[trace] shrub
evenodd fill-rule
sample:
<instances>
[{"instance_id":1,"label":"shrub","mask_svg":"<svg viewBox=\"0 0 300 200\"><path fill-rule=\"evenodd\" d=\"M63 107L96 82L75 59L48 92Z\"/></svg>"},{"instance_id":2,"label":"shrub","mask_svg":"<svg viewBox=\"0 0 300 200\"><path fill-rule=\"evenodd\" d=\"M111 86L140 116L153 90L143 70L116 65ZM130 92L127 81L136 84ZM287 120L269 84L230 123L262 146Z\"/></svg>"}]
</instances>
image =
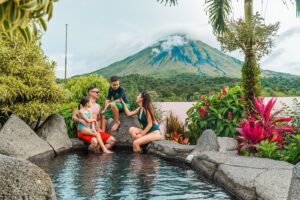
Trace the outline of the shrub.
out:
<instances>
[{"instance_id":1,"label":"shrub","mask_svg":"<svg viewBox=\"0 0 300 200\"><path fill-rule=\"evenodd\" d=\"M176 132L180 134L183 134L184 132L184 124L179 121L178 117L174 116L174 115L171 111L166 119L166 133L171 133Z\"/></svg>"},{"instance_id":2,"label":"shrub","mask_svg":"<svg viewBox=\"0 0 300 200\"><path fill-rule=\"evenodd\" d=\"M101 76L95 75L91 75L87 76L84 76L68 79L66 85L65 83L65 88L66 88L71 92L72 96L72 101L78 103L82 97L87 96L87 89L92 86L94 86L98 88L100 92L99 97L97 101L100 105L104 105L104 104L106 97L107 91L108 93L109 84L107 80Z\"/></svg>"},{"instance_id":3,"label":"shrub","mask_svg":"<svg viewBox=\"0 0 300 200\"><path fill-rule=\"evenodd\" d=\"M70 138L71 137L77 137L77 123L73 122L72 119L73 112L76 110L79 102L82 97L87 95L87 89L92 86L94 86L98 88L100 92L99 95L97 102L98 103L103 106L103 105L105 101L109 85L106 79L100 76L96 75L90 75L88 76L84 76L68 79L66 84L63 86L69 90L70 90L72 97L73 98L69 99L70 102L62 106L58 111L58 113L64 117L68 132Z\"/></svg>"},{"instance_id":4,"label":"shrub","mask_svg":"<svg viewBox=\"0 0 300 200\"><path fill-rule=\"evenodd\" d=\"M253 113L248 113L248 119L245 119L240 122L240 128L237 128L237 131L242 135L237 137L237 139L239 142L238 150L239 154L246 155L251 155L255 154L258 150L256 145L261 144L262 141L268 141L268 143L276 143L278 148L282 148L284 142L284 138L289 134L293 133L294 128L283 123L291 122L293 118L281 117L278 115L282 112L281 110L273 113L271 113L274 106L276 102L276 98L272 98L266 105L263 102L265 98L258 99L254 97L254 104Z\"/></svg>"},{"instance_id":5,"label":"shrub","mask_svg":"<svg viewBox=\"0 0 300 200\"><path fill-rule=\"evenodd\" d=\"M235 87L230 89L223 87L219 93L211 93L207 96L202 96L200 101L195 104L188 110L187 114L188 116L187 123L189 130L189 138L191 143L195 144L200 136L204 130L209 129L213 129L218 136L234 137L237 135L236 128L238 127L237 123L241 120L244 115L244 111L243 102L244 101L240 86Z\"/></svg>"},{"instance_id":6,"label":"shrub","mask_svg":"<svg viewBox=\"0 0 300 200\"><path fill-rule=\"evenodd\" d=\"M0 41L0 127L12 113L17 115L30 125L37 120L38 122L44 118L55 112L58 107L64 102L66 102L69 96L69 92L55 83L55 72L54 74L55 63L49 61L42 51L40 45L40 38L36 37L32 38L31 42L26 43L20 36L16 35L11 38L6 38Z\"/></svg>"}]
</instances>

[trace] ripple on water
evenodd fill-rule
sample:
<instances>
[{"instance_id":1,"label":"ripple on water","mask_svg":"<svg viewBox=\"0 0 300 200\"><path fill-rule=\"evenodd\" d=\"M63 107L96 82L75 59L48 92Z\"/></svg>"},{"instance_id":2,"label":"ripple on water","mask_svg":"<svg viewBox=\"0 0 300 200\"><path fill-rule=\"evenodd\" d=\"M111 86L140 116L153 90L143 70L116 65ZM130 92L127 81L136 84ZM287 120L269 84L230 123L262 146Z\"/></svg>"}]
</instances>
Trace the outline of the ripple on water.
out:
<instances>
[{"instance_id":1,"label":"ripple on water","mask_svg":"<svg viewBox=\"0 0 300 200\"><path fill-rule=\"evenodd\" d=\"M129 151L123 151L108 155L109 154L96 155L84 153L74 153L60 156L52 160L37 164L42 168L50 175L53 181L58 198L63 200L112 199L137 199L141 200L146 199L156 200L167 199L185 199L217 199L221 200L230 199L228 195L223 192L223 190L199 178L195 172L189 169L184 169L152 155L144 154L133 154Z\"/></svg>"}]
</instances>

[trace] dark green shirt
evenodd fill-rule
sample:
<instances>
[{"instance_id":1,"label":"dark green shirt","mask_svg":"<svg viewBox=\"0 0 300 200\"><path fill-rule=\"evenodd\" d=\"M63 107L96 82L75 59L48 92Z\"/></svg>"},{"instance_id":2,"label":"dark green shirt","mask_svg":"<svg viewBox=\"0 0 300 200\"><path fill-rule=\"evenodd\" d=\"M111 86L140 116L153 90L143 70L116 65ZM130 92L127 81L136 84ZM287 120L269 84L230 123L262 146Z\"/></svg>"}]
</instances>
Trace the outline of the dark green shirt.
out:
<instances>
[{"instance_id":1,"label":"dark green shirt","mask_svg":"<svg viewBox=\"0 0 300 200\"><path fill-rule=\"evenodd\" d=\"M127 97L125 93L125 90L121 87L120 86L117 90L113 90L112 87L109 87L108 93L106 98L107 100L111 100L112 96L114 100L121 99L121 98L123 99L125 103L129 103Z\"/></svg>"}]
</instances>

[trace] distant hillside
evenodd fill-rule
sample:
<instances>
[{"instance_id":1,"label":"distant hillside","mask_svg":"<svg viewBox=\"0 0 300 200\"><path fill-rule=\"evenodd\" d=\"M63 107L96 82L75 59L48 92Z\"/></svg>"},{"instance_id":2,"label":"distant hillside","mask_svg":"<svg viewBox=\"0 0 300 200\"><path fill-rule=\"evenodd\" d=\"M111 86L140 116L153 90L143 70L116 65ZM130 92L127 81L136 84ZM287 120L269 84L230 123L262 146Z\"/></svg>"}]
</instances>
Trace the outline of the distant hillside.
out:
<instances>
[{"instance_id":1,"label":"distant hillside","mask_svg":"<svg viewBox=\"0 0 300 200\"><path fill-rule=\"evenodd\" d=\"M114 75L123 76L133 74L138 74L161 78L165 78L177 76L183 74L188 74L209 77L220 77L241 78L241 69L242 61L227 55L216 49L198 40L193 40L189 39L184 35L172 35L163 40L162 40L151 46L144 49L139 52L120 61L114 63L106 67L93 72L107 77ZM269 71L262 71L262 75L266 77L288 77L294 75Z\"/></svg>"}]
</instances>

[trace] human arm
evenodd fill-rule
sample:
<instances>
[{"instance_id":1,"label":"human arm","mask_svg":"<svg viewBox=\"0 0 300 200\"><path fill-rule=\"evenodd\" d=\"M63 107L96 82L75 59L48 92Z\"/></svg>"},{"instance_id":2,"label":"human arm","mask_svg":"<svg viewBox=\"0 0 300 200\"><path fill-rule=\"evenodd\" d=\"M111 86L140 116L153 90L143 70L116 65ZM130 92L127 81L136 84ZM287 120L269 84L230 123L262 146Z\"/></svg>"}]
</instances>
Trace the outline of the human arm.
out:
<instances>
[{"instance_id":1,"label":"human arm","mask_svg":"<svg viewBox=\"0 0 300 200\"><path fill-rule=\"evenodd\" d=\"M83 112L84 111L79 110L79 115L82 117L85 122L90 123L96 122L96 119L88 119Z\"/></svg>"},{"instance_id":2,"label":"human arm","mask_svg":"<svg viewBox=\"0 0 300 200\"><path fill-rule=\"evenodd\" d=\"M72 120L77 123L79 124L83 124L84 126L88 126L89 125L88 122L87 122L83 119L81 119L77 116L79 116L79 110L77 110L73 113L72 118Z\"/></svg>"},{"instance_id":3,"label":"human arm","mask_svg":"<svg viewBox=\"0 0 300 200\"><path fill-rule=\"evenodd\" d=\"M128 116L132 116L137 115L138 112L140 108L135 109L137 110L131 111L128 109L126 104L123 100L122 98L121 101L124 107L125 114Z\"/></svg>"}]
</instances>

